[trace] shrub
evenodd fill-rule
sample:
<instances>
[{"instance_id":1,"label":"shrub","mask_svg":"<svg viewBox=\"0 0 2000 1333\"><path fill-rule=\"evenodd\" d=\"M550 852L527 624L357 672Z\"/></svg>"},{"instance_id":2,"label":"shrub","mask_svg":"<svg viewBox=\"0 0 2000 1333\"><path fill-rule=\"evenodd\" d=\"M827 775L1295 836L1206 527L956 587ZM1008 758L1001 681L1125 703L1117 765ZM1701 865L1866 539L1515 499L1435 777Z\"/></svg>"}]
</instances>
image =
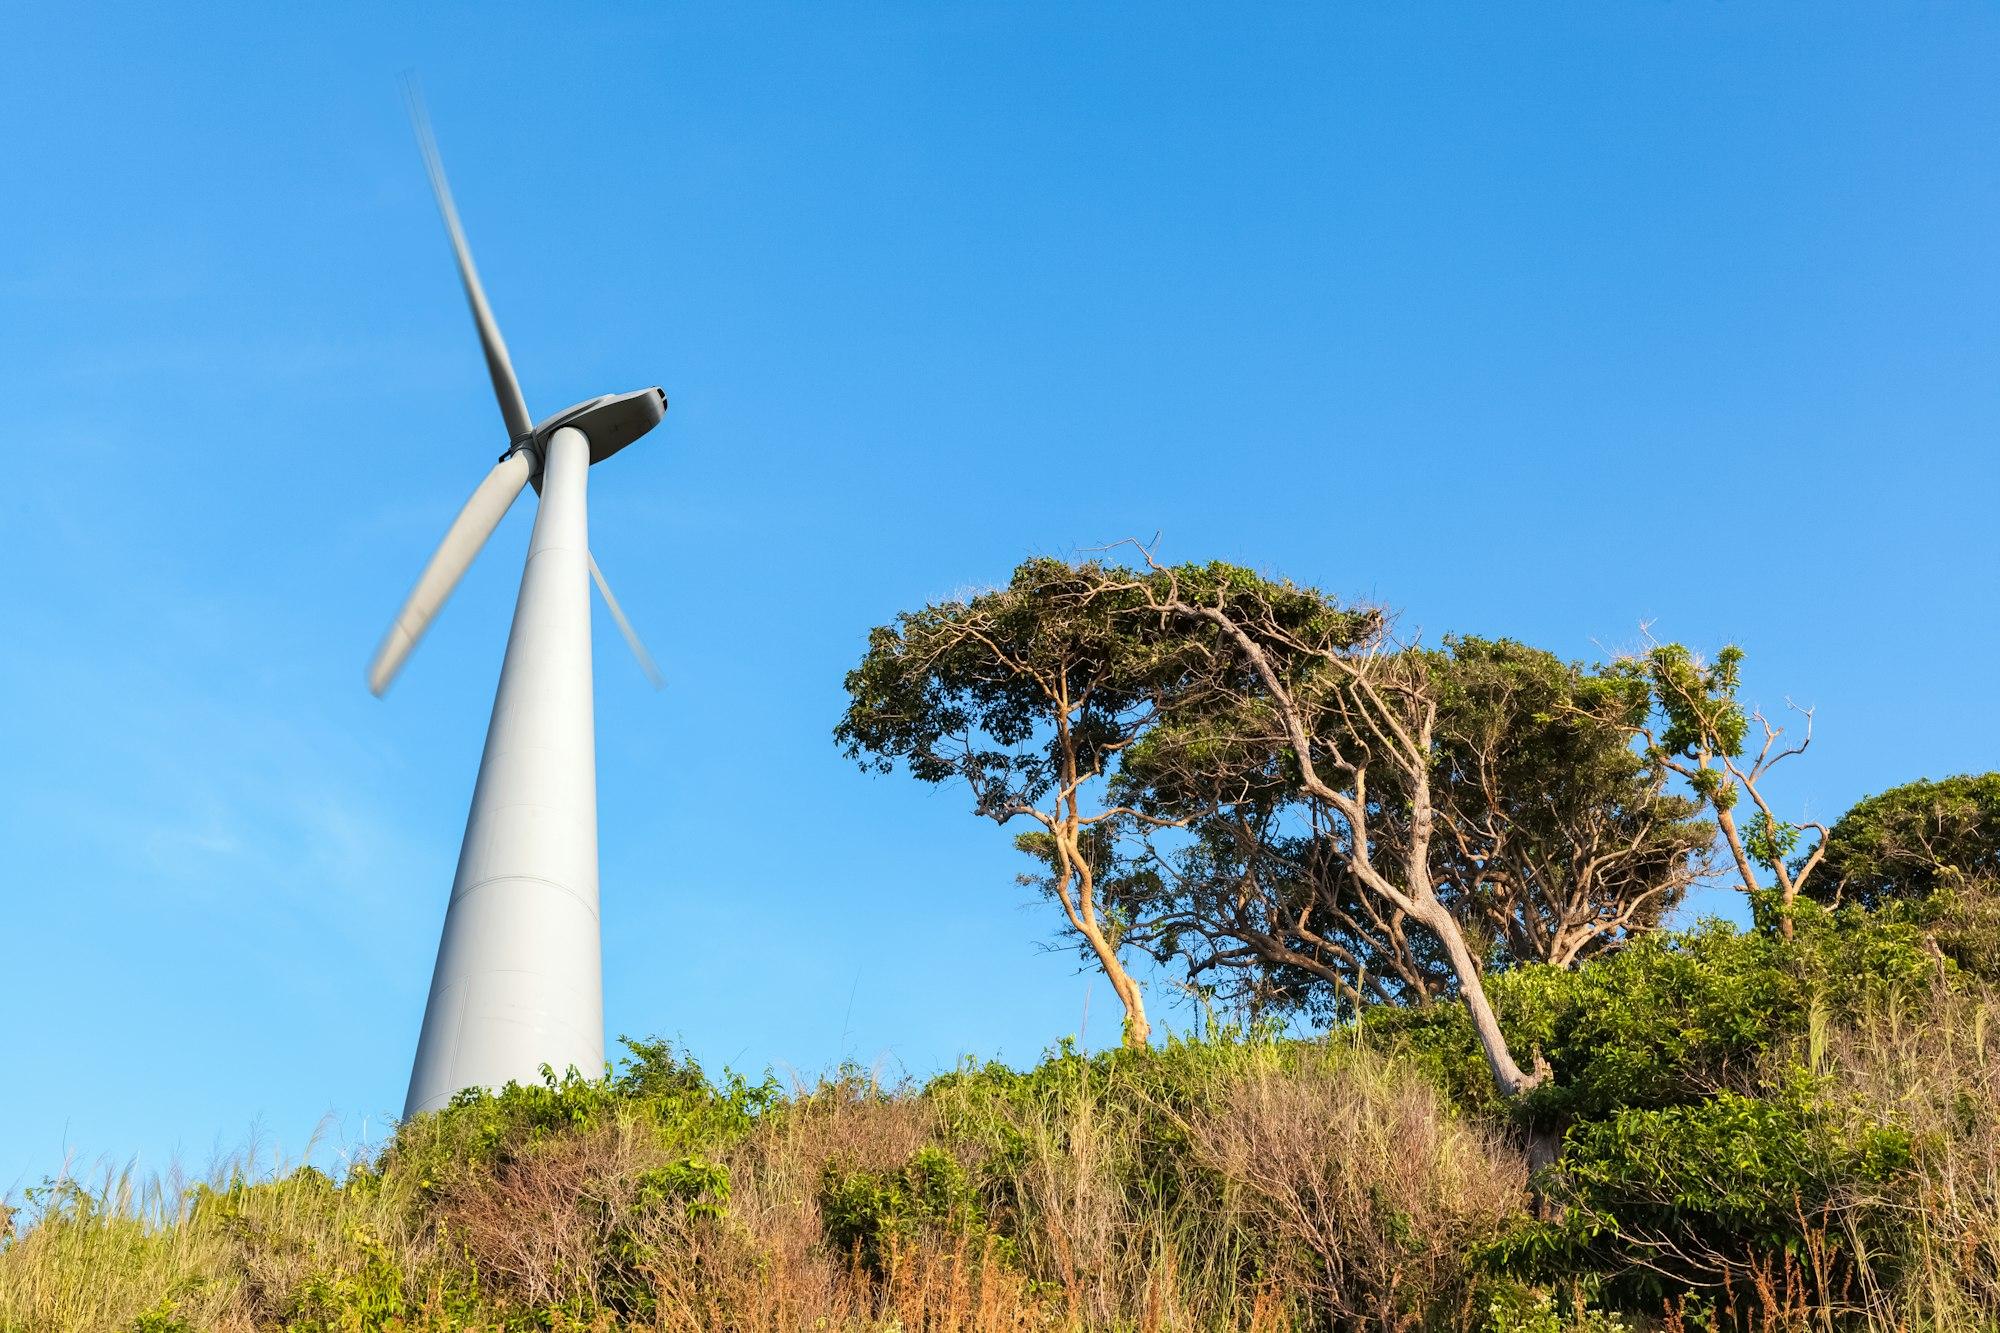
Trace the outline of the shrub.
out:
<instances>
[{"instance_id":1,"label":"shrub","mask_svg":"<svg viewBox=\"0 0 2000 1333\"><path fill-rule=\"evenodd\" d=\"M541 1084L509 1084L498 1092L468 1089L444 1108L402 1125L379 1166L417 1180L423 1190L443 1189L452 1180L476 1175L531 1151L539 1143L623 1123L645 1125L662 1146L702 1146L739 1140L778 1099L778 1084L768 1078L756 1084L727 1071L719 1084L710 1081L696 1060L676 1054L669 1043L620 1038L628 1053L617 1076L591 1079L572 1069L560 1075L544 1066Z\"/></svg>"},{"instance_id":2,"label":"shrub","mask_svg":"<svg viewBox=\"0 0 2000 1333\"><path fill-rule=\"evenodd\" d=\"M1421 1065L1462 1104L1556 1132L1574 1121L1605 1117L1629 1108L1659 1108L1696 1103L1721 1090L1752 1091L1767 1053L1801 1037L1814 1011L1852 1012L1929 992L1939 968L1923 930L1908 921L1881 919L1855 909L1832 913L1805 903L1797 909L1793 939L1709 920L1688 931L1650 935L1570 971L1539 965L1513 968L1493 978L1488 989L1512 1044L1544 1054L1555 1078L1516 1104L1500 1103L1460 1006L1370 1010L1363 1032L1379 1048L1400 1051Z\"/></svg>"},{"instance_id":3,"label":"shrub","mask_svg":"<svg viewBox=\"0 0 2000 1333\"><path fill-rule=\"evenodd\" d=\"M712 1078L662 1043L636 1043L622 1073L599 1081L552 1077L409 1121L381 1157L336 1181L318 1171L232 1171L190 1190L57 1181L30 1191L0 1247L0 1333L176 1333L185 1329L433 1333L606 1329L1118 1328L1172 1330L1385 1328L1610 1333L1622 1312L1644 1327L1967 1329L2000 1327L2000 1003L1936 956L1904 905L1873 914L1802 909L1793 941L1714 928L1637 943L1570 976L1529 968L1495 978L1508 1022L1533 1033L1571 1081L1520 1113L1494 1114L1479 1056L1451 1008L1374 1017L1339 1040L1293 1041L1218 1029L1203 1040L1090 1056L1064 1046L1029 1070L967 1066L921 1088L884 1088L852 1069L781 1097L771 1083ZM1530 1216L1523 1144L1554 1145Z\"/></svg>"},{"instance_id":4,"label":"shrub","mask_svg":"<svg viewBox=\"0 0 2000 1333\"><path fill-rule=\"evenodd\" d=\"M197 1333L196 1327L182 1318L171 1300L166 1300L142 1312L131 1324L131 1333Z\"/></svg>"},{"instance_id":5,"label":"shrub","mask_svg":"<svg viewBox=\"0 0 2000 1333\"><path fill-rule=\"evenodd\" d=\"M877 1276L885 1275L900 1253L926 1242L949 1248L959 1241L971 1241L973 1249L983 1249L989 1228L965 1168L945 1149L932 1145L918 1150L900 1169L884 1172L856 1170L830 1160L823 1170L818 1199L825 1236L836 1252L847 1255Z\"/></svg>"},{"instance_id":6,"label":"shrub","mask_svg":"<svg viewBox=\"0 0 2000 1333\"><path fill-rule=\"evenodd\" d=\"M1937 889L1923 898L1890 900L1870 913L1878 921L1900 923L1916 931L1959 971L1988 984L2000 982L2000 878L1967 878Z\"/></svg>"},{"instance_id":7,"label":"shrub","mask_svg":"<svg viewBox=\"0 0 2000 1333\"><path fill-rule=\"evenodd\" d=\"M1629 1108L1569 1130L1549 1189L1564 1210L1559 1220L1523 1224L1486 1252L1496 1266L1528 1279L1547 1281L1587 1274L1604 1278L1609 1290L1657 1301L1691 1291L1750 1290L1773 1275L1801 1286L1816 1306L1838 1301L1857 1286L1856 1261L1892 1247L1898 1222L1890 1203L1912 1161L1908 1134L1842 1111L1823 1097L1818 1082L1799 1072L1762 1097L1723 1092L1698 1103L1660 1108Z\"/></svg>"},{"instance_id":8,"label":"shrub","mask_svg":"<svg viewBox=\"0 0 2000 1333\"><path fill-rule=\"evenodd\" d=\"M1822 872L1808 882L1808 892L1825 901L1850 901L1873 907L1892 900L1917 898L1970 881L2000 879L2000 776L2000 772L1909 782L1857 803L1827 833Z\"/></svg>"},{"instance_id":9,"label":"shrub","mask_svg":"<svg viewBox=\"0 0 2000 1333\"><path fill-rule=\"evenodd\" d=\"M1565 1302L1550 1290L1509 1283L1500 1285L1488 1298L1484 1333L1625 1333L1631 1327L1620 1317L1571 1300Z\"/></svg>"}]
</instances>

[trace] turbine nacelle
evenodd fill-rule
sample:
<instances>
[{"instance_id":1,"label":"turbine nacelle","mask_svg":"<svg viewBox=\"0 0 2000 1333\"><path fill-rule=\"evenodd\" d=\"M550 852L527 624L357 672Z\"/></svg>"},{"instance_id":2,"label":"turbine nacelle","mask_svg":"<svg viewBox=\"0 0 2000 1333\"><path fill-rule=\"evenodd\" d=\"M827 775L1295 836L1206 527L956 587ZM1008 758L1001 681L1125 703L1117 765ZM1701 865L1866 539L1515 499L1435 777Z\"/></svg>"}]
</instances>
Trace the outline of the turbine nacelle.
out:
<instances>
[{"instance_id":1,"label":"turbine nacelle","mask_svg":"<svg viewBox=\"0 0 2000 1333\"><path fill-rule=\"evenodd\" d=\"M566 427L580 430L589 440L591 464L601 462L650 431L662 420L668 403L663 390L656 386L633 392L599 396L573 405L548 417L532 429L532 444L538 454L545 456L549 437L558 429Z\"/></svg>"}]
</instances>

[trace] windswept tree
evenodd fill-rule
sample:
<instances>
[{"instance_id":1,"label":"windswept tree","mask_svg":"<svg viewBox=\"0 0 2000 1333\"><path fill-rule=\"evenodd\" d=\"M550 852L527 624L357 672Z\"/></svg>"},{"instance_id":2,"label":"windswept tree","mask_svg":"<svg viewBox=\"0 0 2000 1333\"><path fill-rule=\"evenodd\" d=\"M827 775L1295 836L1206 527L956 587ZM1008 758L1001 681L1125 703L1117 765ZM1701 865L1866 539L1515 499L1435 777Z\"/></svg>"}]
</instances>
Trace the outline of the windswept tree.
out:
<instances>
[{"instance_id":1,"label":"windswept tree","mask_svg":"<svg viewBox=\"0 0 2000 1333\"><path fill-rule=\"evenodd\" d=\"M1159 716L1164 700L1186 688L1185 644L1150 631L1136 593L1116 594L1098 567L1037 558L1021 565L1006 588L926 606L872 632L865 658L845 679L851 702L834 735L847 754L867 769L890 773L900 762L917 780L937 784L960 781L971 791L974 813L1004 825L1020 821L1030 826L1016 842L1038 867L1028 878L1060 906L1067 928L1105 973L1125 1010L1125 1043L1144 1047L1150 1031L1140 984L1121 961L1129 922L1107 905L1102 884L1120 824L1170 824L1179 816L1140 812L1109 799L1108 786L1124 754Z\"/></svg>"},{"instance_id":2,"label":"windswept tree","mask_svg":"<svg viewBox=\"0 0 2000 1333\"><path fill-rule=\"evenodd\" d=\"M1233 978L1240 997L1352 1013L1367 1003L1456 999L1467 1007L1498 1086L1512 1096L1542 1080L1508 1049L1482 985L1490 961L1530 960L1566 965L1655 923L1683 890L1712 831L1695 819L1696 803L1664 793L1665 768L1633 747L1650 698L1646 684L1620 672L1589 672L1518 644L1460 638L1432 651L1394 643L1382 613L1226 564L1158 566L1146 552L1144 568L1029 560L1005 588L924 608L874 632L865 660L846 680L852 702L835 735L863 767L968 786L978 815L1030 825L1017 844L1036 859L1035 882L1060 906L1068 928L1108 976L1126 1009L1128 1042L1144 1043L1148 1029L1140 987L1122 959L1129 946L1185 962L1198 980Z\"/></svg>"},{"instance_id":3,"label":"windswept tree","mask_svg":"<svg viewBox=\"0 0 2000 1333\"><path fill-rule=\"evenodd\" d=\"M1320 593L1223 565L1148 567L1107 588L1120 598L1139 593L1162 638L1185 637L1189 665L1205 677L1129 754L1119 788L1134 809L1191 818L1192 835L1118 881L1156 950L1181 954L1197 976L1237 971L1253 999L1296 999L1324 986L1334 1011L1455 995L1466 1006L1499 1089L1515 1096L1547 1077L1543 1066L1525 1070L1509 1048L1484 994L1483 971L1488 958L1569 964L1659 920L1692 880L1711 831L1696 819L1697 804L1665 792L1666 770L1634 747L1649 704L1646 688L1616 671L1589 672L1519 644L1463 638L1431 651L1395 643L1381 614L1343 609Z\"/></svg>"},{"instance_id":4,"label":"windswept tree","mask_svg":"<svg viewBox=\"0 0 2000 1333\"><path fill-rule=\"evenodd\" d=\"M1441 869L1450 836L1437 796L1439 697L1425 656L1397 649L1381 614L1341 608L1323 594L1227 565L1165 567L1142 550L1147 569L1109 580L1105 592L1121 601L1137 595L1162 640L1184 642L1203 683L1151 730L1127 766L1127 782L1143 789L1130 803L1149 812L1246 808L1260 813L1295 798L1310 812L1303 829L1374 937L1419 933L1437 949L1468 1012L1499 1091L1514 1097L1548 1078L1545 1063L1525 1070L1509 1047L1485 992L1475 941L1453 910Z\"/></svg>"}]
</instances>

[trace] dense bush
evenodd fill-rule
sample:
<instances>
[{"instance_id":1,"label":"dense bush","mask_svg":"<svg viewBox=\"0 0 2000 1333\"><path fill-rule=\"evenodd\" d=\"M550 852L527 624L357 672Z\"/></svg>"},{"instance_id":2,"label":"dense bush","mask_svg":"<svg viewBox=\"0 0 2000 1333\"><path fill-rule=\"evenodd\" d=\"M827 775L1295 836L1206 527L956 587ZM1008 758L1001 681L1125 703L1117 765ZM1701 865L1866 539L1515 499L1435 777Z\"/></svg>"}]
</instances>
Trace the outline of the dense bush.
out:
<instances>
[{"instance_id":1,"label":"dense bush","mask_svg":"<svg viewBox=\"0 0 2000 1333\"><path fill-rule=\"evenodd\" d=\"M1720 1291L1752 1300L1760 1280L1784 1283L1788 1294L1819 1308L1844 1302L1859 1284L1858 1260L1892 1253L1901 1221L1889 1201L1913 1164L1909 1134L1842 1114L1811 1080L1799 1074L1758 1097L1723 1091L1697 1103L1659 1108L1629 1108L1570 1129L1549 1184L1560 1218L1520 1226L1487 1252L1496 1266L1524 1277L1560 1282L1583 1276L1628 1304L1658 1308L1665 1298Z\"/></svg>"},{"instance_id":2,"label":"dense bush","mask_svg":"<svg viewBox=\"0 0 2000 1333\"><path fill-rule=\"evenodd\" d=\"M985 1214L966 1169L949 1151L933 1144L919 1149L902 1167L891 1171L858 1170L830 1160L823 1169L818 1199L825 1234L830 1245L878 1277L887 1273L900 1253L928 1243L970 1241L984 1251L989 1235Z\"/></svg>"}]
</instances>

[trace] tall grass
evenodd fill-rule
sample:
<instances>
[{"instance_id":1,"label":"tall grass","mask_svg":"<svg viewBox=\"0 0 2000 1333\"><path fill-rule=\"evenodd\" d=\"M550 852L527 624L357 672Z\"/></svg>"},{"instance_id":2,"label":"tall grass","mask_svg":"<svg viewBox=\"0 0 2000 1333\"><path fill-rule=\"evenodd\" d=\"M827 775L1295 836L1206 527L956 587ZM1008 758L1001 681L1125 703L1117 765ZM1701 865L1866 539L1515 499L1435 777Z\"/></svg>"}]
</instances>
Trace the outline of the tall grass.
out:
<instances>
[{"instance_id":1,"label":"tall grass","mask_svg":"<svg viewBox=\"0 0 2000 1333\"><path fill-rule=\"evenodd\" d=\"M1468 1327L1473 1285L1464 1241L1517 1206L1524 1169L1499 1137L1459 1120L1424 1081L1391 1060L1341 1047L1223 1041L1139 1057L1062 1054L1029 1073L968 1068L924 1088L886 1088L848 1072L790 1092L699 1085L677 1064L666 1094L634 1082L516 1090L407 1125L379 1160L338 1185L309 1168L254 1181L238 1170L188 1189L119 1176L40 1192L0 1253L0 1328L8 1333L134 1330L582 1328L735 1329L1271 1329L1315 1323L1336 1307L1395 1328L1449 1309Z\"/></svg>"},{"instance_id":2,"label":"tall grass","mask_svg":"<svg viewBox=\"0 0 2000 1333\"><path fill-rule=\"evenodd\" d=\"M1893 1244L1869 1256L1876 1282L1870 1296L1872 1322L1881 1328L2000 1329L2000 998L1990 992L1940 987L1929 1003L1918 1007L1892 1005L1828 1032L1816 1056L1837 1090L1869 1119L1907 1130L1914 1146L1912 1168L1893 1198L1868 1202L1896 1209L1902 1218Z\"/></svg>"},{"instance_id":3,"label":"tall grass","mask_svg":"<svg viewBox=\"0 0 2000 1333\"><path fill-rule=\"evenodd\" d=\"M389 1191L339 1189L310 1167L260 1185L250 1185L244 1163L235 1163L208 1181L190 1187L172 1177L141 1179L128 1169L102 1172L95 1180L61 1179L39 1188L14 1219L16 1231L0 1252L0 1328L9 1333L64 1333L70 1330L246 1329L275 1326L296 1304L294 1295L343 1271L364 1269L369 1253L392 1247L408 1260L423 1248L407 1225L408 1212Z\"/></svg>"}]
</instances>

